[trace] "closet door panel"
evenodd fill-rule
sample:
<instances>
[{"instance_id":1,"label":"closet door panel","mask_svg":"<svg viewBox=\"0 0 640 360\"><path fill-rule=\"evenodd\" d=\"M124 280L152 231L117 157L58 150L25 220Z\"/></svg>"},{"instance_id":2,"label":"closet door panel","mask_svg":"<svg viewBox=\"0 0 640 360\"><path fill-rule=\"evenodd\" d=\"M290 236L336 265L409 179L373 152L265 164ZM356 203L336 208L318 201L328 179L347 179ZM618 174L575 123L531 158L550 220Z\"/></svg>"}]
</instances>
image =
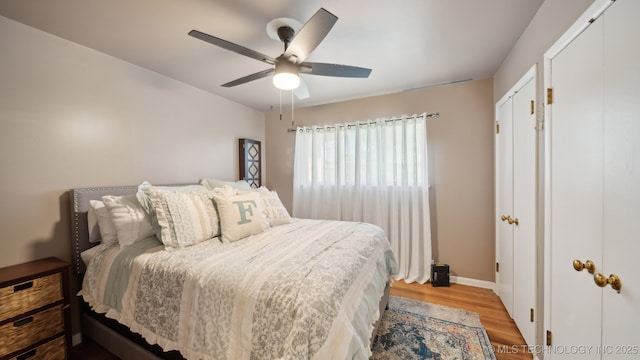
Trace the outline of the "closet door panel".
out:
<instances>
[{"instance_id":1,"label":"closet door panel","mask_svg":"<svg viewBox=\"0 0 640 360\"><path fill-rule=\"evenodd\" d=\"M636 19L640 11L640 0L619 0L604 15L604 133L604 241L602 274L608 277L612 273L618 275L622 282L622 291L618 293L608 286L603 289L603 345L612 346L602 358L639 358L640 337L640 279L637 258L640 253L640 238L638 226L640 215L640 108L638 104L640 97L640 43L635 37L629 42L629 34L640 34L640 22Z\"/></svg>"},{"instance_id":2,"label":"closet door panel","mask_svg":"<svg viewBox=\"0 0 640 360\"><path fill-rule=\"evenodd\" d=\"M536 126L535 104L532 108L531 103L536 97L535 76L513 95L513 175L514 179L513 200L513 217L518 219L518 224L514 226L513 252L514 256L513 281L514 291L514 303L513 318L517 325L527 344L532 345L536 344L536 322L531 320L531 311L536 309L536 271L537 267L536 246L536 164Z\"/></svg>"},{"instance_id":3,"label":"closet door panel","mask_svg":"<svg viewBox=\"0 0 640 360\"><path fill-rule=\"evenodd\" d=\"M598 270L602 263L602 172L603 166L602 143L602 21L597 20L552 60L551 69L554 100L551 106L551 118L549 122L550 154L550 214L551 299L550 320L554 346L569 346L579 344L601 344L601 315L602 296L601 289L595 286L591 275L585 270L578 272L572 266L573 260L594 260ZM575 358L574 354L556 354L550 358ZM586 354L580 359L600 359L600 354Z\"/></svg>"},{"instance_id":4,"label":"closet door panel","mask_svg":"<svg viewBox=\"0 0 640 360\"><path fill-rule=\"evenodd\" d=\"M498 261L501 267L497 275L497 286L498 294L511 317L513 317L513 268L514 264L513 257L513 226L506 221L501 220L501 216L511 216L513 212L513 180L512 117L512 99L508 100L498 106L496 117L500 127L500 131L496 136L496 175L497 217L496 228Z\"/></svg>"}]
</instances>

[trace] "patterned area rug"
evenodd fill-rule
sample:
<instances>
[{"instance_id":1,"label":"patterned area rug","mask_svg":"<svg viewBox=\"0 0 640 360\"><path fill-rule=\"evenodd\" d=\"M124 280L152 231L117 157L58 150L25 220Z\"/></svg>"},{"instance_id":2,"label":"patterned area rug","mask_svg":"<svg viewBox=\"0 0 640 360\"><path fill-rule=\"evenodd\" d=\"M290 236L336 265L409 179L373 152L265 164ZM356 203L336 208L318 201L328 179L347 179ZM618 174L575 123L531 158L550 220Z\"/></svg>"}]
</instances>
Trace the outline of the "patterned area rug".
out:
<instances>
[{"instance_id":1,"label":"patterned area rug","mask_svg":"<svg viewBox=\"0 0 640 360\"><path fill-rule=\"evenodd\" d=\"M474 360L495 359L491 345L485 330L481 324L478 314L466 311L413 300L391 296L389 302L389 307L384 313L372 348L373 352L371 359L381 360L402 359L441 359L446 360L457 359Z\"/></svg>"}]
</instances>

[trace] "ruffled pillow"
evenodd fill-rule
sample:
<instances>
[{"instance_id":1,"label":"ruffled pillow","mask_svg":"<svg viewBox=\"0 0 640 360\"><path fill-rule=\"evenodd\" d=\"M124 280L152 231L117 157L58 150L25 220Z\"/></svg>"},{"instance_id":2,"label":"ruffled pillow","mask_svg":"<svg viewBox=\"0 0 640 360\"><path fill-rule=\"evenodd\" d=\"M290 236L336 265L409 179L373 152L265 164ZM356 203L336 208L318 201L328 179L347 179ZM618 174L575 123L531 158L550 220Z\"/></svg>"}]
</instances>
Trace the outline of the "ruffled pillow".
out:
<instances>
[{"instance_id":1,"label":"ruffled pillow","mask_svg":"<svg viewBox=\"0 0 640 360\"><path fill-rule=\"evenodd\" d=\"M160 239L168 250L187 247L213 238L219 235L218 216L212 200L213 191L198 191L183 193L152 186L149 190L150 199L160 228Z\"/></svg>"},{"instance_id":2,"label":"ruffled pillow","mask_svg":"<svg viewBox=\"0 0 640 360\"><path fill-rule=\"evenodd\" d=\"M141 205L150 217L151 224L155 234L160 240L161 236L161 229L158 223L153 204L152 204L149 192L152 187L178 192L183 192L185 193L199 191L209 191L205 186L196 184L192 185L161 186L154 186L147 181L145 181L139 185L136 195Z\"/></svg>"}]
</instances>

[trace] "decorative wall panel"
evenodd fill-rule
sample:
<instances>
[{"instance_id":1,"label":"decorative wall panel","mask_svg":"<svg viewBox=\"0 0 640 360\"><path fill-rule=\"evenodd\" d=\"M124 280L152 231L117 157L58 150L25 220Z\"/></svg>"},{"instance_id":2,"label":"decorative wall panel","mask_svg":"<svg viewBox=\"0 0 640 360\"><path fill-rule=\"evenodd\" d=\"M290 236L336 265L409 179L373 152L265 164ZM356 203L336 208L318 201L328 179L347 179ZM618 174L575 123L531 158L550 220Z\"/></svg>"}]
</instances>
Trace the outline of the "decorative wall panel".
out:
<instances>
[{"instance_id":1,"label":"decorative wall panel","mask_svg":"<svg viewBox=\"0 0 640 360\"><path fill-rule=\"evenodd\" d=\"M240 180L246 180L252 188L258 188L262 185L261 182L262 179L261 174L262 170L261 163L261 145L260 141L249 139L239 139L239 174Z\"/></svg>"}]
</instances>

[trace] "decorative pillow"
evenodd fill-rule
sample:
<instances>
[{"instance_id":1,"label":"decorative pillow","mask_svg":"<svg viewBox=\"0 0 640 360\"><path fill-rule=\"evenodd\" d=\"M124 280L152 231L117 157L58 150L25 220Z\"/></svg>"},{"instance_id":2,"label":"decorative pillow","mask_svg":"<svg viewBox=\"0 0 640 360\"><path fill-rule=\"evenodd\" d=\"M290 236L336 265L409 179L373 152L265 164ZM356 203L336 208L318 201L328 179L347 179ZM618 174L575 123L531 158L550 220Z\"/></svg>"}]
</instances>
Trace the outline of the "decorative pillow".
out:
<instances>
[{"instance_id":1,"label":"decorative pillow","mask_svg":"<svg viewBox=\"0 0 640 360\"><path fill-rule=\"evenodd\" d=\"M146 181L145 181L138 186L138 190L136 196L141 205L149 216L150 218L152 227L156 235L160 240L161 236L161 229L155 214L155 210L150 198L149 191L153 185ZM155 186L156 188L174 191L175 192L183 192L185 193L197 191L209 191L204 185L184 185L182 186Z\"/></svg>"},{"instance_id":2,"label":"decorative pillow","mask_svg":"<svg viewBox=\"0 0 640 360\"><path fill-rule=\"evenodd\" d=\"M263 204L265 217L269 222L271 226L283 225L284 224L291 223L292 219L286 208L283 205L276 191L271 191L263 186L259 188L258 187L257 192L260 193Z\"/></svg>"},{"instance_id":3,"label":"decorative pillow","mask_svg":"<svg viewBox=\"0 0 640 360\"><path fill-rule=\"evenodd\" d=\"M245 180L233 181L224 181L215 179L207 178L202 178L199 183L204 186L211 190L221 187L226 185L238 190L251 190L251 186Z\"/></svg>"},{"instance_id":4,"label":"decorative pillow","mask_svg":"<svg viewBox=\"0 0 640 360\"><path fill-rule=\"evenodd\" d=\"M223 197L227 197L235 195L239 193L248 193L252 191L253 190L245 191L240 191L237 189L227 185L223 185L223 186L215 188L213 191L215 195L218 195Z\"/></svg>"},{"instance_id":5,"label":"decorative pillow","mask_svg":"<svg viewBox=\"0 0 640 360\"><path fill-rule=\"evenodd\" d=\"M107 244L115 243L118 242L116 229L111 219L111 215L103 202L98 200L90 200L90 207L88 217L93 214L97 223L97 228L92 223L92 219L88 219L89 227L89 242L100 242Z\"/></svg>"},{"instance_id":6,"label":"decorative pillow","mask_svg":"<svg viewBox=\"0 0 640 360\"><path fill-rule=\"evenodd\" d=\"M109 212L112 221L117 233L117 237L120 247L122 248L132 244L137 241L154 235L149 216L143 208L135 195L123 196L110 196L103 196L102 199Z\"/></svg>"},{"instance_id":7,"label":"decorative pillow","mask_svg":"<svg viewBox=\"0 0 640 360\"><path fill-rule=\"evenodd\" d=\"M150 199L154 208L158 223L161 229L160 238L168 250L191 246L219 235L218 217L212 199L213 191L202 192L198 191L187 193L177 192L156 187L151 187L149 191Z\"/></svg>"},{"instance_id":8,"label":"decorative pillow","mask_svg":"<svg viewBox=\"0 0 640 360\"><path fill-rule=\"evenodd\" d=\"M239 240L248 236L260 233L269 228L269 222L264 218L260 193L254 192L227 196L215 191L214 196L217 206L220 219L220 223L223 242L230 242Z\"/></svg>"}]
</instances>

